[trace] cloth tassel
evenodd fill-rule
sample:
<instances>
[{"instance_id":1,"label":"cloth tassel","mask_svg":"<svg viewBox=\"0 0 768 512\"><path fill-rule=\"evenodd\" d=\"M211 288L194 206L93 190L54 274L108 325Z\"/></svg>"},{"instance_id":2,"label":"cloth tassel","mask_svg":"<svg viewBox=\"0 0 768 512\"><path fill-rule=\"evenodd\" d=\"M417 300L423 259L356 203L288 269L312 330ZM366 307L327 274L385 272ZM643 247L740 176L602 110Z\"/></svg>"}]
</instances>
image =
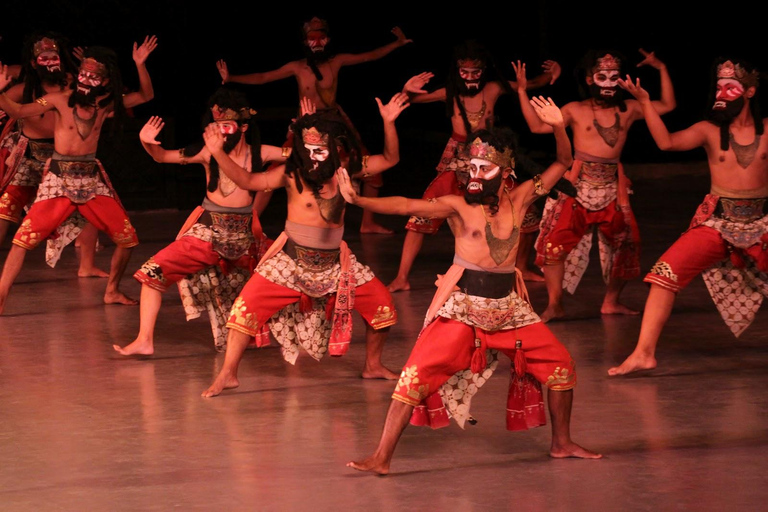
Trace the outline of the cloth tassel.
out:
<instances>
[{"instance_id":1,"label":"cloth tassel","mask_svg":"<svg viewBox=\"0 0 768 512\"><path fill-rule=\"evenodd\" d=\"M417 426L426 426L435 429L446 427L450 425L450 418L444 404L441 396L438 391L429 395L417 406L413 410L410 420L410 424Z\"/></svg>"},{"instance_id":2,"label":"cloth tassel","mask_svg":"<svg viewBox=\"0 0 768 512\"><path fill-rule=\"evenodd\" d=\"M522 344L521 340L516 340L516 351L514 359L514 369L518 377L522 377L525 375L527 366L525 355L522 349Z\"/></svg>"},{"instance_id":3,"label":"cloth tassel","mask_svg":"<svg viewBox=\"0 0 768 512\"><path fill-rule=\"evenodd\" d=\"M483 372L487 365L487 361L486 352L482 345L481 341L477 338L475 342L476 346L471 359L471 371L474 373L479 374Z\"/></svg>"},{"instance_id":4,"label":"cloth tassel","mask_svg":"<svg viewBox=\"0 0 768 512\"><path fill-rule=\"evenodd\" d=\"M546 419L541 384L529 374L519 376L516 369L511 374L511 381L508 395L506 429L512 431L525 430L546 425Z\"/></svg>"}]
</instances>

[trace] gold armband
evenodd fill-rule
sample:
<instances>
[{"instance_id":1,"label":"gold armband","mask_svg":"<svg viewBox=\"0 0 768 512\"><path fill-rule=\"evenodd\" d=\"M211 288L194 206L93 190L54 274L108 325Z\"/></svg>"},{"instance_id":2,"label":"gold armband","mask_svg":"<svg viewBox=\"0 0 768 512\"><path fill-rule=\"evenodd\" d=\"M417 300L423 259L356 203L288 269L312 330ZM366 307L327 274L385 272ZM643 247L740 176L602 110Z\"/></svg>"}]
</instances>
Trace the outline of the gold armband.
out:
<instances>
[{"instance_id":1,"label":"gold armband","mask_svg":"<svg viewBox=\"0 0 768 512\"><path fill-rule=\"evenodd\" d=\"M187 160L185 155L185 151L184 148L178 150L179 154L180 161L179 162L180 165L185 165L187 164Z\"/></svg>"},{"instance_id":2,"label":"gold armband","mask_svg":"<svg viewBox=\"0 0 768 512\"><path fill-rule=\"evenodd\" d=\"M535 194L541 196L548 194L550 190L544 189L542 181L541 176L542 175L538 174L533 177L534 187Z\"/></svg>"},{"instance_id":3,"label":"gold armband","mask_svg":"<svg viewBox=\"0 0 768 512\"><path fill-rule=\"evenodd\" d=\"M368 164L368 160L370 155L363 155L362 160L362 168L365 169L367 168Z\"/></svg>"},{"instance_id":4,"label":"gold armband","mask_svg":"<svg viewBox=\"0 0 768 512\"><path fill-rule=\"evenodd\" d=\"M47 106L48 105L48 101L44 98L42 97L35 99L35 102L43 106Z\"/></svg>"},{"instance_id":5,"label":"gold armband","mask_svg":"<svg viewBox=\"0 0 768 512\"><path fill-rule=\"evenodd\" d=\"M284 158L286 158L290 156L292 148L287 146L282 148L281 155Z\"/></svg>"}]
</instances>

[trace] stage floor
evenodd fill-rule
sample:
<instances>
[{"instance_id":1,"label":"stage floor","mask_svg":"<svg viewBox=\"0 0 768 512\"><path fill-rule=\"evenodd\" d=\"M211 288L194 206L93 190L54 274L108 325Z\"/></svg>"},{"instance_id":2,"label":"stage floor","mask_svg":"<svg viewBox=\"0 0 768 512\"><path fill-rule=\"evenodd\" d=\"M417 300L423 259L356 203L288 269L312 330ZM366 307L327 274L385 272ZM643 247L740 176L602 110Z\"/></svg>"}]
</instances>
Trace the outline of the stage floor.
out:
<instances>
[{"instance_id":1,"label":"stage floor","mask_svg":"<svg viewBox=\"0 0 768 512\"><path fill-rule=\"evenodd\" d=\"M557 511L760 510L768 501L764 477L768 463L768 365L768 314L762 309L753 325L737 340L724 325L699 277L680 294L659 345L657 370L622 378L608 378L606 371L632 351L640 328L640 316L600 316L599 307L605 290L595 258L574 296L565 296L568 319L548 324L575 357L578 374L572 421L573 440L605 455L602 460L555 460L548 457L550 426L523 432L506 432L505 414L509 361L503 358L497 371L472 402L477 425L439 429L407 427L395 453L390 476L380 477L348 469L344 464L374 451L395 382L360 379L364 355L363 324L356 316L352 346L346 356L315 361L303 353L294 367L284 362L276 346L246 351L240 372L241 386L209 400L200 396L220 369L225 354L215 353L207 318L186 322L175 288L166 292L156 331L156 351L153 357L125 358L113 351L112 344L128 344L138 331L139 307L103 305L104 279L77 279L76 251L69 247L55 270L44 266L42 248L30 253L0 319L3 356L0 360L0 509L7 511L108 510L112 511L225 510L294 511L367 510ZM642 268L646 271L686 227L708 185L707 175L669 172L668 176L637 173L633 202L643 238ZM436 274L447 270L452 258L452 238L447 228L427 239L412 272L412 290L393 294L399 316L384 349L384 362L394 370L402 367L422 324ZM398 230L395 235L358 235L360 210L349 207L346 237L352 249L387 284L396 274L404 233L404 218L382 218L380 222ZM132 255L122 289L137 298L141 286L130 276L146 259L173 239L188 212L162 211L132 214L141 242ZM285 217L278 192L263 219L267 234L276 236ZM626 285L624 303L642 310L648 289L639 279ZM542 312L547 300L543 283L528 283L534 309ZM96 256L105 269L114 246L110 244ZM0 253L4 261L8 241Z\"/></svg>"}]
</instances>

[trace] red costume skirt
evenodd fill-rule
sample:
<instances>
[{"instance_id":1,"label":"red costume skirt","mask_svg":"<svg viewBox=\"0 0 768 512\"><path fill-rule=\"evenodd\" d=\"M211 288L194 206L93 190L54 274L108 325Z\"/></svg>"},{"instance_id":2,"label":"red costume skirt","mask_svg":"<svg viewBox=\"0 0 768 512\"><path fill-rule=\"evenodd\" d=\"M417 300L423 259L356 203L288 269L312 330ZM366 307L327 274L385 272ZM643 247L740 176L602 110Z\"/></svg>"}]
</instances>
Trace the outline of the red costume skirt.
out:
<instances>
[{"instance_id":1,"label":"red costume skirt","mask_svg":"<svg viewBox=\"0 0 768 512\"><path fill-rule=\"evenodd\" d=\"M98 229L106 233L117 246L128 248L136 246L139 242L135 231L124 209L117 200L109 196L97 195L83 204L75 204L67 197L58 197L36 201L31 207L13 239L13 243L21 247L29 250L34 248L42 242L60 225L72 214L77 211L89 222Z\"/></svg>"},{"instance_id":2,"label":"red costume skirt","mask_svg":"<svg viewBox=\"0 0 768 512\"><path fill-rule=\"evenodd\" d=\"M415 407L429 395L435 392L456 372L470 368L475 349L476 327L442 317L438 317L422 331L406 363L392 398ZM560 391L572 389L576 384L575 364L568 351L545 324L539 322L515 329L492 331L478 330L485 339L488 349L495 349L505 354L514 361L516 353L516 340L521 340L526 362L525 372L550 389Z\"/></svg>"},{"instance_id":3,"label":"red costume skirt","mask_svg":"<svg viewBox=\"0 0 768 512\"><path fill-rule=\"evenodd\" d=\"M717 230L704 226L698 226L688 230L663 254L644 278L644 282L658 285L666 289L677 293L689 284L696 276L716 263L725 259L729 256L728 245Z\"/></svg>"},{"instance_id":4,"label":"red costume skirt","mask_svg":"<svg viewBox=\"0 0 768 512\"><path fill-rule=\"evenodd\" d=\"M0 219L6 220L15 224L20 224L25 207L33 201L37 192L37 186L30 186L8 185L0 198Z\"/></svg>"},{"instance_id":5,"label":"red costume skirt","mask_svg":"<svg viewBox=\"0 0 768 512\"><path fill-rule=\"evenodd\" d=\"M249 253L244 255L236 261L224 260L220 254L213 249L213 244L192 236L182 236L151 257L133 276L138 281L154 289L164 292L170 285L174 284L188 276L208 267L220 265L226 273L226 268L235 267L243 268L252 271L257 261L258 244L253 244Z\"/></svg>"},{"instance_id":6,"label":"red costume skirt","mask_svg":"<svg viewBox=\"0 0 768 512\"><path fill-rule=\"evenodd\" d=\"M253 336L259 334L263 325L278 311L290 304L302 301L309 301L309 297L298 291L270 281L259 274L255 272L243 288L236 302L242 307L233 310L226 327ZM394 325L397 319L394 303L388 290L377 277L354 288L354 308L373 329L382 329ZM327 308L332 316L334 299L330 299Z\"/></svg>"}]
</instances>

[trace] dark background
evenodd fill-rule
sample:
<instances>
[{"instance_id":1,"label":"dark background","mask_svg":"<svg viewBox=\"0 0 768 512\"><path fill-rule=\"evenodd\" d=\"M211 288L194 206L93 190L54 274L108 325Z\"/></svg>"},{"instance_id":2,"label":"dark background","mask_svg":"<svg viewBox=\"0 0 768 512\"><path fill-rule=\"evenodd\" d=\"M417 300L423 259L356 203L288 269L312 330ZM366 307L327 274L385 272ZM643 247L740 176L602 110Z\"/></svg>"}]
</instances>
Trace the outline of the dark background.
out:
<instances>
[{"instance_id":1,"label":"dark background","mask_svg":"<svg viewBox=\"0 0 768 512\"><path fill-rule=\"evenodd\" d=\"M341 69L337 97L374 153L381 150L381 126L374 97L387 101L413 75L426 70L436 73L428 89L443 86L453 46L470 37L484 42L492 51L503 74L513 79L512 59L526 62L531 77L545 59L557 59L564 71L558 83L540 90L561 105L580 98L573 74L580 58L591 48L612 47L625 55L629 69L657 99L659 94L658 72L650 67L634 68L642 58L637 48L652 50L667 64L675 86L678 108L664 117L670 129L681 129L698 120L709 104L712 59L723 54L747 58L761 69L765 68L765 19L757 3L743 2L715 6L670 2L638 2L631 7L610 2L450 3L417 4L360 2L343 7L281 2L208 2L200 4L167 0L150 2L91 1L17 2L5 6L0 21L0 61L18 64L24 35L39 29L55 30L69 37L71 46L105 45L120 55L124 81L131 90L139 87L130 48L150 33L158 36L159 46L146 63L154 84L155 99L135 108L122 136L102 139L100 154L127 209L188 208L199 203L203 193L203 174L200 167L161 166L153 162L139 145L137 132L150 115L161 115L167 123L161 139L165 148L179 148L199 139L206 100L221 82L214 63L225 58L232 74L267 71L302 57L301 25L314 15L328 19L335 52L360 53L392 42L391 27L400 26L413 43L398 49L381 60ZM401 142L401 163L386 173L383 194L419 195L434 176L434 168L451 131L443 102L410 106L397 121ZM251 98L265 143L282 145L289 122L296 112L298 93L294 78L263 85L238 87ZM522 149L545 164L554 144L550 136L529 134L514 94L501 98L497 105L498 122L518 131ZM703 151L663 153L657 149L641 121L633 126L624 153L624 162L660 162L703 159Z\"/></svg>"}]
</instances>

